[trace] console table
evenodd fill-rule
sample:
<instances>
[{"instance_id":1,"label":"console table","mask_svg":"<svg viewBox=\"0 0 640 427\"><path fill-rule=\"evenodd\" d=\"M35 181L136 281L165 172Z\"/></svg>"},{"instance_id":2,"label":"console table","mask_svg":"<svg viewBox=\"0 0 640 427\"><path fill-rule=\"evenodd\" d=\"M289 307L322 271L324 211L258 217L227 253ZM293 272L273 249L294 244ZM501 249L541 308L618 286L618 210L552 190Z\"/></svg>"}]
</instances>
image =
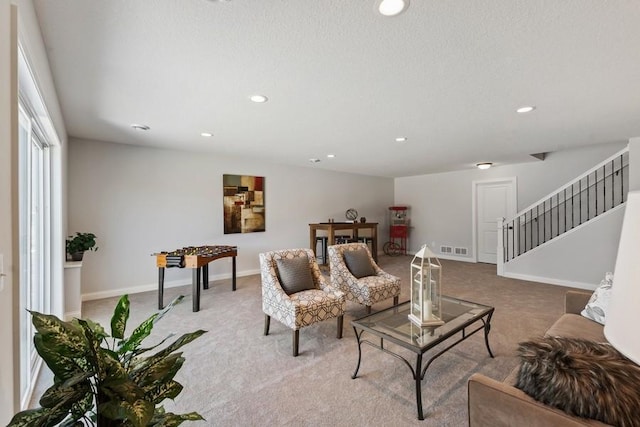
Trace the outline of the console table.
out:
<instances>
[{"instance_id":1,"label":"console table","mask_svg":"<svg viewBox=\"0 0 640 427\"><path fill-rule=\"evenodd\" d=\"M237 246L228 246L216 245L214 246L207 246L187 247L169 252L163 252L152 254L156 259L156 264L158 268L158 310L163 308L164 275L165 269L175 267L192 269L192 311L197 312L200 308L200 290L201 276L204 289L208 289L209 285L208 270L208 264L215 260L228 257L232 257L232 291L236 291L236 266Z\"/></svg>"},{"instance_id":2,"label":"console table","mask_svg":"<svg viewBox=\"0 0 640 427\"><path fill-rule=\"evenodd\" d=\"M378 261L377 254L377 229L378 223L361 223L355 222L351 223L345 222L327 222L325 223L319 223L309 224L310 236L310 247L316 256L316 239L318 230L323 230L327 231L328 245L332 245L335 244L335 232L342 230L351 230L353 239L357 241L359 230L371 229L372 249L372 256L376 262ZM323 263L327 264L327 260L323 258Z\"/></svg>"}]
</instances>

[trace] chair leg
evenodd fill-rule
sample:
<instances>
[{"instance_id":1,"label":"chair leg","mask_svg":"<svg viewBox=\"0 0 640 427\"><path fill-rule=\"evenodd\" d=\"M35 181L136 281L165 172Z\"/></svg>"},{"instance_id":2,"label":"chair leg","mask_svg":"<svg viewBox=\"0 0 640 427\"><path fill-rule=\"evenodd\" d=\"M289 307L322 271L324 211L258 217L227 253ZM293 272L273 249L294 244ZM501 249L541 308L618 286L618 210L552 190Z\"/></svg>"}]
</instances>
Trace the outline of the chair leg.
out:
<instances>
[{"instance_id":1,"label":"chair leg","mask_svg":"<svg viewBox=\"0 0 640 427\"><path fill-rule=\"evenodd\" d=\"M398 305L399 297L400 296L394 296L393 301L393 305Z\"/></svg>"},{"instance_id":2,"label":"chair leg","mask_svg":"<svg viewBox=\"0 0 640 427\"><path fill-rule=\"evenodd\" d=\"M270 316L265 314L264 325L264 334L266 337L269 333L270 321Z\"/></svg>"},{"instance_id":3,"label":"chair leg","mask_svg":"<svg viewBox=\"0 0 640 427\"><path fill-rule=\"evenodd\" d=\"M298 356L299 338L299 330L294 330L293 333L293 357L297 357Z\"/></svg>"},{"instance_id":4,"label":"chair leg","mask_svg":"<svg viewBox=\"0 0 640 427\"><path fill-rule=\"evenodd\" d=\"M366 314L370 314L371 312L371 306L367 305L366 308Z\"/></svg>"},{"instance_id":5,"label":"chair leg","mask_svg":"<svg viewBox=\"0 0 640 427\"><path fill-rule=\"evenodd\" d=\"M343 330L343 315L341 315L337 317L337 338L340 339L342 338Z\"/></svg>"}]
</instances>

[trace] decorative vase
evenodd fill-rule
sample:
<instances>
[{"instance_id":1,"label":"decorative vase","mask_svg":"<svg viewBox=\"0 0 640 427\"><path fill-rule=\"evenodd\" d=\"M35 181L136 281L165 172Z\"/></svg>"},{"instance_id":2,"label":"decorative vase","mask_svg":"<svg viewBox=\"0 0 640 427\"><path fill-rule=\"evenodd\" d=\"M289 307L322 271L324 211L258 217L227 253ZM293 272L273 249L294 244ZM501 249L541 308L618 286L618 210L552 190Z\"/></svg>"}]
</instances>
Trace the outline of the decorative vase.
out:
<instances>
[{"instance_id":1,"label":"decorative vase","mask_svg":"<svg viewBox=\"0 0 640 427\"><path fill-rule=\"evenodd\" d=\"M76 252L71 254L71 260L74 261L82 261L84 252Z\"/></svg>"},{"instance_id":2,"label":"decorative vase","mask_svg":"<svg viewBox=\"0 0 640 427\"><path fill-rule=\"evenodd\" d=\"M365 223L366 222L366 218L365 217L361 217L360 220L361 223Z\"/></svg>"}]
</instances>

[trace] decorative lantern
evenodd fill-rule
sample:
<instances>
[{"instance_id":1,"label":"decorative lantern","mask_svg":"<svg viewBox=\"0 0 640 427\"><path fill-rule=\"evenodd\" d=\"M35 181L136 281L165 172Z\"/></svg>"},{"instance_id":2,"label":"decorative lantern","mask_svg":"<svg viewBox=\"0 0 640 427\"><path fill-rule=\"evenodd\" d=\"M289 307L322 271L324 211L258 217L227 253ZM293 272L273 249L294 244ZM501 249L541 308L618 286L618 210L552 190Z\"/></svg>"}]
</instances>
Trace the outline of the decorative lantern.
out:
<instances>
[{"instance_id":1,"label":"decorative lantern","mask_svg":"<svg viewBox=\"0 0 640 427\"><path fill-rule=\"evenodd\" d=\"M444 324L441 315L441 264L430 249L424 244L413 258L411 265L411 310L408 316L411 321L419 326L436 326Z\"/></svg>"}]
</instances>

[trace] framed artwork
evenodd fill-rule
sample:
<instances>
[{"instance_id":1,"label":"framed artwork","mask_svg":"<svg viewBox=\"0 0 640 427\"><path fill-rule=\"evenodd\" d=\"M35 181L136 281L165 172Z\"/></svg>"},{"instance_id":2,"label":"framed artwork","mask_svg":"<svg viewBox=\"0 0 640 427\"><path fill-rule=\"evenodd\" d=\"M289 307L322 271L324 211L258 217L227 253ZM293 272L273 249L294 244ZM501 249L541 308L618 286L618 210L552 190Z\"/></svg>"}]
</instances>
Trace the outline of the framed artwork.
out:
<instances>
[{"instance_id":1,"label":"framed artwork","mask_svg":"<svg viewBox=\"0 0 640 427\"><path fill-rule=\"evenodd\" d=\"M265 229L264 177L223 174L224 234L258 232L263 232Z\"/></svg>"}]
</instances>

